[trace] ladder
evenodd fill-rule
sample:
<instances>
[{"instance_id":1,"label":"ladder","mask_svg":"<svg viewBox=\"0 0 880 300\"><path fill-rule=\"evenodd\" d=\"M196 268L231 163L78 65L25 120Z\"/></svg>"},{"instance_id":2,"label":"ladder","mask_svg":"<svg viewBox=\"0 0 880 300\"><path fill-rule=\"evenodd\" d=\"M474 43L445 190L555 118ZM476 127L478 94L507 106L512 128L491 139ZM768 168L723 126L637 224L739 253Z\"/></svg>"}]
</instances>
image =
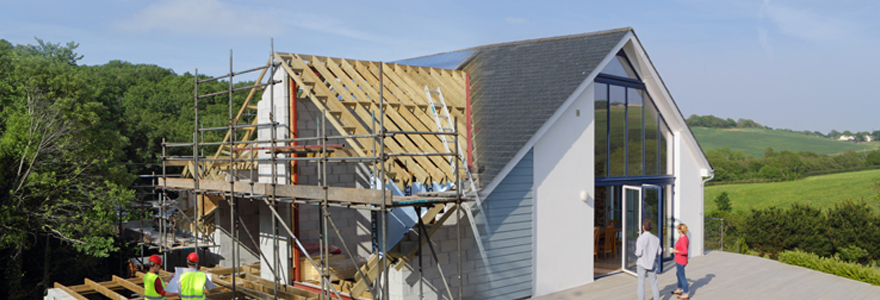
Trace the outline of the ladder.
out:
<instances>
[{"instance_id":1,"label":"ladder","mask_svg":"<svg viewBox=\"0 0 880 300\"><path fill-rule=\"evenodd\" d=\"M460 142L457 146L458 153L457 157L449 157L450 168L454 174L460 170L465 171L470 190L474 196L475 202L473 206L466 202L464 206L466 214L470 221L471 228L475 237L484 265L489 269L489 261L483 245L481 236L477 227L473 212L475 209L478 210L483 206L475 183L472 174L465 164L465 159ZM439 87L434 92L426 86L424 88L429 105L439 132L450 133L455 132L455 125L451 119L448 108ZM445 135L439 135L446 153L450 153L449 143L455 143L455 141L449 141ZM455 159L459 159L463 164L458 170L455 169ZM434 102L432 94L436 94L439 102ZM438 106L443 111L438 111ZM463 194L466 192L462 189Z\"/></svg>"},{"instance_id":2,"label":"ladder","mask_svg":"<svg viewBox=\"0 0 880 300\"><path fill-rule=\"evenodd\" d=\"M439 87L434 92L425 86L425 91L437 128L439 132L450 133L455 132L455 125L451 119L448 108ZM470 190L475 194L476 202L479 206L482 203L478 196L475 182L469 169L465 164L464 152L459 142L458 146L458 159L462 162L462 166L458 168L465 171ZM455 141L447 139L447 135L439 135L442 144L446 153L452 152L449 145ZM454 170L456 157L449 157L448 159L450 168L453 174L459 170ZM435 103L431 94L436 94L440 101ZM437 107L441 108L441 111L438 111Z\"/></svg>"}]
</instances>

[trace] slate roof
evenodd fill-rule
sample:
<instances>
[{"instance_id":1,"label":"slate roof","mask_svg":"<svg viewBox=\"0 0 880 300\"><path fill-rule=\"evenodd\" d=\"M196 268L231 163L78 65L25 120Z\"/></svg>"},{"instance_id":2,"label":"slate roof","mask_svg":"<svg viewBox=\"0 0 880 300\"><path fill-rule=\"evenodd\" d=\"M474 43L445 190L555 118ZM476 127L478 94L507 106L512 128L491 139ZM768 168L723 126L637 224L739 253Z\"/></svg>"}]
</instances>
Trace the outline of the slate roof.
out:
<instances>
[{"instance_id":1,"label":"slate roof","mask_svg":"<svg viewBox=\"0 0 880 300\"><path fill-rule=\"evenodd\" d=\"M515 155L523 147L560 107L563 103L612 50L632 28L623 28L607 31L475 47L459 51L478 50L458 67L470 74L472 123L474 130L474 153L478 178L484 187L489 184ZM397 63L408 64L407 59ZM441 53L436 56L449 55L449 53Z\"/></svg>"}]
</instances>

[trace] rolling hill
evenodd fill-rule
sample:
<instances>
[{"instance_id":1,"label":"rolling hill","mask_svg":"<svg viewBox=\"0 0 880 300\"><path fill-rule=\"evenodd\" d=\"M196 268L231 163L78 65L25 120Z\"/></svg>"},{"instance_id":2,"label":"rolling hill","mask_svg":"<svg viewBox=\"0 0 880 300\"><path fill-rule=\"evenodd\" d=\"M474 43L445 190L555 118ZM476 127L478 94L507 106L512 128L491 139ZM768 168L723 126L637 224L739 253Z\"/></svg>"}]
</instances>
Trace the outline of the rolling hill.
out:
<instances>
[{"instance_id":1,"label":"rolling hill","mask_svg":"<svg viewBox=\"0 0 880 300\"><path fill-rule=\"evenodd\" d=\"M880 169L809 177L795 181L768 183L719 185L705 187L705 212L715 210L715 204L714 199L722 192L728 192L733 210L747 211L753 208L764 208L772 206L789 206L793 203L799 202L821 207L830 207L835 203L845 199L859 200L864 199L876 209L880 210L880 197L878 197L878 190L874 188L874 180L880 180Z\"/></svg>"},{"instance_id":2,"label":"rolling hill","mask_svg":"<svg viewBox=\"0 0 880 300\"><path fill-rule=\"evenodd\" d=\"M789 132L759 128L732 128L728 129L697 127L690 127L704 152L723 147L728 147L733 150L741 150L746 154L761 158L766 148L771 147L776 151L788 150L793 152L804 151L809 151L821 154L832 154L845 152L849 150L858 151L878 149L878 142L857 144L825 138L809 136L795 132Z\"/></svg>"}]
</instances>

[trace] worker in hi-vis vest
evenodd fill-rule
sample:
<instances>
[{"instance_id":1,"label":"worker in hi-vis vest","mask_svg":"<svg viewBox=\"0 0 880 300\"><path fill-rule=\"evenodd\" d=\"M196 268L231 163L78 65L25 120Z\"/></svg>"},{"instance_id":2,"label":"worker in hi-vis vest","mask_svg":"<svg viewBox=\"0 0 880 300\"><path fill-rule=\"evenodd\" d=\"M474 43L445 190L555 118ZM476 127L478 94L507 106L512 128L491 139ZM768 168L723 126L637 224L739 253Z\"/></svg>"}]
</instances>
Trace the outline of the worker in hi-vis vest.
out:
<instances>
[{"instance_id":1,"label":"worker in hi-vis vest","mask_svg":"<svg viewBox=\"0 0 880 300\"><path fill-rule=\"evenodd\" d=\"M188 268L183 270L183 272L180 277L180 286L179 290L181 298L186 300L205 299L205 289L209 290L214 288L214 285L206 273L198 271L197 266L199 259L198 255L194 252L187 255L187 264Z\"/></svg>"},{"instance_id":2,"label":"worker in hi-vis vest","mask_svg":"<svg viewBox=\"0 0 880 300\"><path fill-rule=\"evenodd\" d=\"M159 276L158 274L162 264L162 258L155 254L149 257L149 271L144 276L144 295L147 300L163 300L167 297L177 296L178 294L165 291L165 284Z\"/></svg>"}]
</instances>

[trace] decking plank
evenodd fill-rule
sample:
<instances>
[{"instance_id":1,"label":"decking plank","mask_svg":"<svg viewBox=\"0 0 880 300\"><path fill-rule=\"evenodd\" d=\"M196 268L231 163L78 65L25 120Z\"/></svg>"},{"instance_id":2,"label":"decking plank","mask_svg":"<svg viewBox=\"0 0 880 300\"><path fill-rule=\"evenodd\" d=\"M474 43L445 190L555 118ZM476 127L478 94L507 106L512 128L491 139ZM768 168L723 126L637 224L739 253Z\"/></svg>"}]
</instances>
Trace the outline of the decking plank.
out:
<instances>
[{"instance_id":1,"label":"decking plank","mask_svg":"<svg viewBox=\"0 0 880 300\"><path fill-rule=\"evenodd\" d=\"M713 251L704 256L692 258L686 270L692 298L700 299L872 299L880 295L880 287L842 277L832 275L763 258L718 251ZM590 299L632 299L636 297L637 279L630 274L619 274L601 278L591 283L549 295L533 298L543 300ZM661 299L676 299L669 294L676 288L675 269L674 267L658 275L658 284L661 294ZM646 288L647 295L650 299L650 290Z\"/></svg>"}]
</instances>

